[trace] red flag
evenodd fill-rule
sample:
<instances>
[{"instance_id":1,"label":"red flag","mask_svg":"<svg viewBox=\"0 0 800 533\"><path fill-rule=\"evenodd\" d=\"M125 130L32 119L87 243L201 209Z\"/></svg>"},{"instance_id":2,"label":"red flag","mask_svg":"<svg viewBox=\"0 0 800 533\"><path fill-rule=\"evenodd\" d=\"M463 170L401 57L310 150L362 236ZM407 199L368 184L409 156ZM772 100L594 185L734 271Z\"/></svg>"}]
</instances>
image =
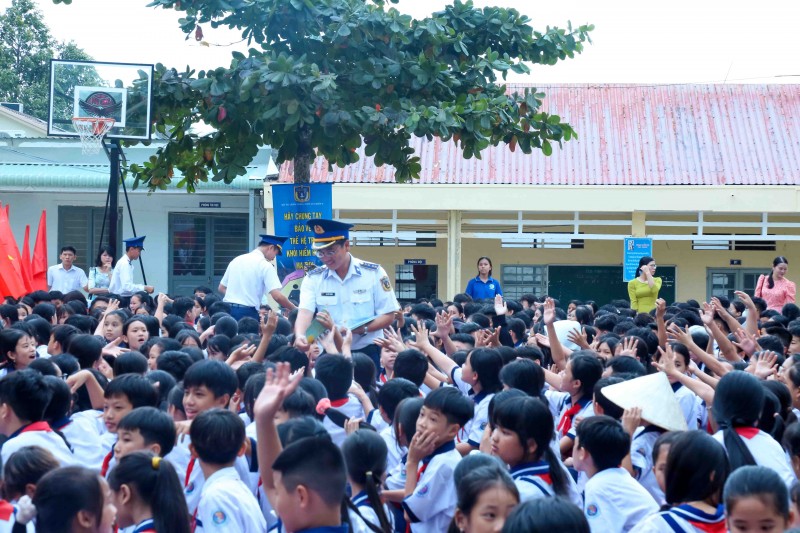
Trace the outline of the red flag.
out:
<instances>
[{"instance_id":1,"label":"red flag","mask_svg":"<svg viewBox=\"0 0 800 533\"><path fill-rule=\"evenodd\" d=\"M30 226L26 224L23 248L21 259L22 275L27 292L33 292L32 277L32 268L30 248Z\"/></svg>"},{"instance_id":2,"label":"red flag","mask_svg":"<svg viewBox=\"0 0 800 533\"><path fill-rule=\"evenodd\" d=\"M47 271L48 267L47 252L47 239L46 216L46 211L43 210L39 222L31 266L32 282L32 289L48 291L47 280Z\"/></svg>"},{"instance_id":3,"label":"red flag","mask_svg":"<svg viewBox=\"0 0 800 533\"><path fill-rule=\"evenodd\" d=\"M3 279L5 287L3 291L5 295L16 297L22 296L28 292L25 287L22 276L22 270L19 250L12 232L8 216L8 204L5 209L0 209L0 275Z\"/></svg>"}]
</instances>

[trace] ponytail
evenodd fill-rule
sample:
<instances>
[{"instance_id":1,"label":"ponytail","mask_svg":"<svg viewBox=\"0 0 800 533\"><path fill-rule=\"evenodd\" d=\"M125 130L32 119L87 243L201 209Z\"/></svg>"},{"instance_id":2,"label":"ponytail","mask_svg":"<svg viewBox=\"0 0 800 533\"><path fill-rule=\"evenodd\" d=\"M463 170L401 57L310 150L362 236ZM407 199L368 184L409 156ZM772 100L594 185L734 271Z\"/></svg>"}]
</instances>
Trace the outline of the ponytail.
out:
<instances>
[{"instance_id":1,"label":"ponytail","mask_svg":"<svg viewBox=\"0 0 800 533\"><path fill-rule=\"evenodd\" d=\"M110 474L108 481L112 490L117 492L123 484L129 485L138 498L150 507L154 523L154 529L159 533L191 533L188 520L189 515L181 484L174 467L168 462L159 457L147 452L136 452L122 458Z\"/></svg>"},{"instance_id":2,"label":"ponytail","mask_svg":"<svg viewBox=\"0 0 800 533\"><path fill-rule=\"evenodd\" d=\"M788 265L788 260L782 256L777 256L773 261L773 269L780 264L783 263ZM771 270L769 274L767 284L770 289L774 288L773 270Z\"/></svg>"},{"instance_id":3,"label":"ponytail","mask_svg":"<svg viewBox=\"0 0 800 533\"><path fill-rule=\"evenodd\" d=\"M380 524L380 528L376 531L391 531L392 526L386 514L384 505L381 500L379 492L380 480L373 472L367 472L366 481L366 486L365 486L368 499L372 508L376 514Z\"/></svg>"},{"instance_id":4,"label":"ponytail","mask_svg":"<svg viewBox=\"0 0 800 533\"><path fill-rule=\"evenodd\" d=\"M723 431L724 443L730 461L731 471L743 466L756 464L755 459L743 440L735 430L740 427L755 427L761 415L765 400L765 390L755 377L742 371L732 371L722 377L718 383L715 394L712 413L716 419L719 428Z\"/></svg>"},{"instance_id":5,"label":"ponytail","mask_svg":"<svg viewBox=\"0 0 800 533\"><path fill-rule=\"evenodd\" d=\"M548 463L549 472L553 489L556 495L565 497L569 497L569 484L567 479L567 475L563 470L561 461L556 456L552 449L548 445L540 458Z\"/></svg>"},{"instance_id":6,"label":"ponytail","mask_svg":"<svg viewBox=\"0 0 800 533\"><path fill-rule=\"evenodd\" d=\"M379 494L380 481L385 472L388 448L382 437L374 431L366 430L358 430L347 437L342 446L342 450L345 460L348 476L352 482L364 487L370 505L378 519L380 526L372 523L364 517L348 497L348 506L362 519L369 529L378 533L392 530L391 524L387 516Z\"/></svg>"}]
</instances>

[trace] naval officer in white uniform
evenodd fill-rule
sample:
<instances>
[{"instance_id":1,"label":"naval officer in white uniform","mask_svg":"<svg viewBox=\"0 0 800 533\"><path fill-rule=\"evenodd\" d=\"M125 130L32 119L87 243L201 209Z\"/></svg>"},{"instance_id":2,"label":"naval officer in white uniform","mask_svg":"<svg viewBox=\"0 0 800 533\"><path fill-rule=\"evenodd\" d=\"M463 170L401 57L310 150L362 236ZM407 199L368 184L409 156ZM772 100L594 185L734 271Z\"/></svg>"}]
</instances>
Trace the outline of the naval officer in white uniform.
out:
<instances>
[{"instance_id":1,"label":"naval officer in white uniform","mask_svg":"<svg viewBox=\"0 0 800 533\"><path fill-rule=\"evenodd\" d=\"M143 246L145 236L123 239L125 245L126 253L117 262L112 274L109 287L109 293L118 295L122 298L121 307L127 307L129 299L134 293L144 291L152 295L154 290L153 286L134 283L134 269L133 262L139 259Z\"/></svg>"}]
</instances>

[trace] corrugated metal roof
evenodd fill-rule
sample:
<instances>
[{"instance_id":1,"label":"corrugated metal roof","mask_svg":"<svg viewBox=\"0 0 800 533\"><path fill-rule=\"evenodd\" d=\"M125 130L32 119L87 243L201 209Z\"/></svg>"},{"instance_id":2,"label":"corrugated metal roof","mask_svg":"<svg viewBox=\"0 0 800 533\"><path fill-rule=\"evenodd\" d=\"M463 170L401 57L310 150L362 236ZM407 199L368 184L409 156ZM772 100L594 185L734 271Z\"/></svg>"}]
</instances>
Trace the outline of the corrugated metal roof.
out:
<instances>
[{"instance_id":1,"label":"corrugated metal roof","mask_svg":"<svg viewBox=\"0 0 800 533\"><path fill-rule=\"evenodd\" d=\"M616 85L537 86L547 94L542 109L567 121L578 131L579 139L565 143L548 158L538 151L526 156L519 150L513 153L504 144L484 150L481 160L465 160L454 143L414 138L412 145L423 163L419 183L563 185L800 185L800 85L676 85L656 86ZM329 173L325 159L318 158L311 169L313 182L394 182L394 167L376 168L372 159L364 157L361 150L361 161L343 169L336 167ZM288 162L281 167L279 182L293 181L293 165ZM509 90L519 90L527 85L510 85Z\"/></svg>"},{"instance_id":2,"label":"corrugated metal roof","mask_svg":"<svg viewBox=\"0 0 800 533\"><path fill-rule=\"evenodd\" d=\"M46 164L40 163L28 164L0 163L0 185L3 189L16 188L94 189L107 189L109 180L110 170L109 165L80 165ZM230 184L210 181L200 184L197 190L201 192L208 189L221 190L258 190L264 187L263 179L251 179L247 176L239 176ZM267 166L253 166L248 168L248 174L262 177L267 173ZM178 189L174 186L180 179L180 173L177 172L169 189ZM133 187L133 179L129 177L124 181L129 188Z\"/></svg>"}]
</instances>

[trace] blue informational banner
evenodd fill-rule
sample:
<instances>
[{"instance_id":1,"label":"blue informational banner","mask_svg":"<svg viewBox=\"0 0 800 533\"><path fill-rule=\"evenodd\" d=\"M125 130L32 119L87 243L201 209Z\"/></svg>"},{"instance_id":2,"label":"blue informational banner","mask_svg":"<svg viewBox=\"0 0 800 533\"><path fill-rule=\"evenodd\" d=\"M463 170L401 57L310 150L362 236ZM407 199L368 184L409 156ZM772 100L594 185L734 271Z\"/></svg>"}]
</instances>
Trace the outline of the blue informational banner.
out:
<instances>
[{"instance_id":1,"label":"blue informational banner","mask_svg":"<svg viewBox=\"0 0 800 533\"><path fill-rule=\"evenodd\" d=\"M307 224L307 221L314 218L332 218L332 184L328 183L302 184L281 184L272 186L275 235L289 237L283 247L283 254L276 258L279 277L286 285L286 278L291 274L292 278L302 277L302 273L321 264L311 247L313 231Z\"/></svg>"},{"instance_id":2,"label":"blue informational banner","mask_svg":"<svg viewBox=\"0 0 800 533\"><path fill-rule=\"evenodd\" d=\"M648 256L652 257L653 251L653 246L652 239L648 238L624 238L623 269L623 281L628 282L636 278L639 262L642 257Z\"/></svg>"}]
</instances>

